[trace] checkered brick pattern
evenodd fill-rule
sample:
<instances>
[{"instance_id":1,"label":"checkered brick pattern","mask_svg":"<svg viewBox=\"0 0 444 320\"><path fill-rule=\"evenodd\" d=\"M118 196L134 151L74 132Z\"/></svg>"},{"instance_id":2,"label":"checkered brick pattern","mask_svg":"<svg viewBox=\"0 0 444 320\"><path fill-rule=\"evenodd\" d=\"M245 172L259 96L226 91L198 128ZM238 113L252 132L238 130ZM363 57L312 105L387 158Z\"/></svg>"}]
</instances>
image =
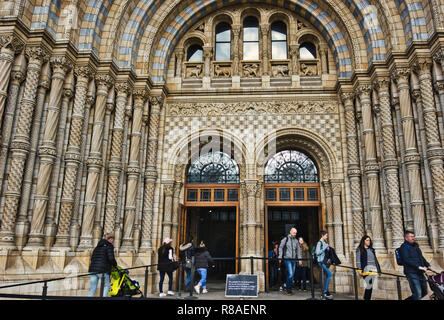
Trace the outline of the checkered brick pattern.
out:
<instances>
[{"instance_id":1,"label":"checkered brick pattern","mask_svg":"<svg viewBox=\"0 0 444 320\"><path fill-rule=\"evenodd\" d=\"M339 114L268 114L264 115L245 114L241 115L230 115L193 117L187 116L167 116L165 124L164 158L166 158L172 147L176 144L178 140L197 130L204 129L222 129L239 138L244 144L252 147L263 141L264 137L273 133L273 131L285 128L301 128L309 130L324 138L329 143L336 154L337 159L341 159L341 132L339 120Z\"/></svg>"}]
</instances>

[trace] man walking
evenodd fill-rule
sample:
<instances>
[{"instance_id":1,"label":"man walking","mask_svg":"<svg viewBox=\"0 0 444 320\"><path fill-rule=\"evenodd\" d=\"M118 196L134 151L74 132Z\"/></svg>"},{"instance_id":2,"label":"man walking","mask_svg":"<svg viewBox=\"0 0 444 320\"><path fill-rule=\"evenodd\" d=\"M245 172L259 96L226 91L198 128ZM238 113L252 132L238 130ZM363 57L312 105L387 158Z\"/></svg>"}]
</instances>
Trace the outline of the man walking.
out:
<instances>
[{"instance_id":1,"label":"man walking","mask_svg":"<svg viewBox=\"0 0 444 320\"><path fill-rule=\"evenodd\" d=\"M404 235L405 239L404 243L400 246L400 254L404 269L404 273L407 277L412 294L412 295L405 300L420 300L427 295L427 282L424 273L428 270L435 272L424 258L418 244L415 241L415 234L411 231L406 231Z\"/></svg>"},{"instance_id":2,"label":"man walking","mask_svg":"<svg viewBox=\"0 0 444 320\"><path fill-rule=\"evenodd\" d=\"M294 276L296 268L296 260L287 260L290 259L301 259L301 250L298 239L296 238L297 230L295 227L291 227L289 235L282 239L279 248L279 259L285 261L285 265L287 270L286 286L285 295L292 295L292 285L294 280ZM300 260L298 265L302 265L302 261Z\"/></svg>"},{"instance_id":3,"label":"man walking","mask_svg":"<svg viewBox=\"0 0 444 320\"><path fill-rule=\"evenodd\" d=\"M115 259L114 252L113 241L114 243L114 234L109 233L104 236L104 239L100 240L93 252L91 257L91 261L88 272L94 273L90 275L90 286L89 297L93 297L96 291L99 279L104 279L104 287L103 296L107 298L110 287L110 280L111 266L117 266L117 263Z\"/></svg>"}]
</instances>

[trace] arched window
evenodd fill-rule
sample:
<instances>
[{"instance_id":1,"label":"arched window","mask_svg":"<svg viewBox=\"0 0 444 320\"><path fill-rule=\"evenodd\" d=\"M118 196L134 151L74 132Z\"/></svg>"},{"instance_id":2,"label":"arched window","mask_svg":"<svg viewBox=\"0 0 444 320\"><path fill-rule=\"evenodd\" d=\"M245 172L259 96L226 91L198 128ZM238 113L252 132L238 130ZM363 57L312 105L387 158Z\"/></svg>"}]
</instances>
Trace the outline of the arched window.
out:
<instances>
[{"instance_id":1,"label":"arched window","mask_svg":"<svg viewBox=\"0 0 444 320\"><path fill-rule=\"evenodd\" d=\"M245 18L243 22L243 60L259 60L259 26L258 21L254 16L250 16Z\"/></svg>"},{"instance_id":2,"label":"arched window","mask_svg":"<svg viewBox=\"0 0 444 320\"><path fill-rule=\"evenodd\" d=\"M215 49L215 61L227 61L231 60L230 56L231 46L231 28L229 24L225 22L221 22L216 26Z\"/></svg>"},{"instance_id":3,"label":"arched window","mask_svg":"<svg viewBox=\"0 0 444 320\"><path fill-rule=\"evenodd\" d=\"M187 52L187 61L190 62L201 62L203 59L203 51L202 46L196 44L188 47Z\"/></svg>"},{"instance_id":4,"label":"arched window","mask_svg":"<svg viewBox=\"0 0 444 320\"><path fill-rule=\"evenodd\" d=\"M272 59L287 59L287 29L286 24L281 21L276 21L271 24L271 39L272 55Z\"/></svg>"},{"instance_id":5,"label":"arched window","mask_svg":"<svg viewBox=\"0 0 444 320\"><path fill-rule=\"evenodd\" d=\"M187 172L186 183L239 183L239 169L235 161L230 156L225 153L217 151L218 152L211 152L202 155L196 160L190 164Z\"/></svg>"},{"instance_id":6,"label":"arched window","mask_svg":"<svg viewBox=\"0 0 444 320\"><path fill-rule=\"evenodd\" d=\"M309 42L305 42L300 45L300 59L315 59L317 58L316 49L315 45L313 43Z\"/></svg>"},{"instance_id":7,"label":"arched window","mask_svg":"<svg viewBox=\"0 0 444 320\"><path fill-rule=\"evenodd\" d=\"M312 159L303 153L295 150L286 150L279 152L269 160L265 168L265 183L319 183L318 171L316 166Z\"/></svg>"}]
</instances>

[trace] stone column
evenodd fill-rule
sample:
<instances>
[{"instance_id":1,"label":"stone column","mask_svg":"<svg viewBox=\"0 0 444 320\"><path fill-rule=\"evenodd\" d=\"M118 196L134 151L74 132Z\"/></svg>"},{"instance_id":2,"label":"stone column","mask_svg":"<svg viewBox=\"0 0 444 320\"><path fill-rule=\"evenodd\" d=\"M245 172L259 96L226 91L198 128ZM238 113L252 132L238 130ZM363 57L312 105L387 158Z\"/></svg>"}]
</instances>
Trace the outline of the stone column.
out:
<instances>
[{"instance_id":1,"label":"stone column","mask_svg":"<svg viewBox=\"0 0 444 320\"><path fill-rule=\"evenodd\" d=\"M58 192L62 185L63 181L61 181L62 167L65 139L66 135L67 119L69 105L74 93L74 72L72 68L66 78L63 90L62 104L59 117L57 138L56 145L56 156L52 171L51 182L49 190L49 201L47 206L47 210L45 226L45 246L48 247L53 243L56 235L57 229L55 218L56 216L56 209L58 200Z\"/></svg>"},{"instance_id":2,"label":"stone column","mask_svg":"<svg viewBox=\"0 0 444 320\"><path fill-rule=\"evenodd\" d=\"M432 62L430 58L418 58L417 67L419 74L420 89L422 100L423 114L426 137L427 159L428 159L431 173L434 192L434 196L436 212L438 219L439 241L439 248L444 250L444 174L443 161L444 155L439 132L436 111L436 107L434 99L431 74L430 70ZM422 230L420 236L424 236L423 242L427 242L427 234L426 229ZM418 223L425 228L425 219ZM421 239L418 235L414 234L416 238Z\"/></svg>"},{"instance_id":3,"label":"stone column","mask_svg":"<svg viewBox=\"0 0 444 320\"><path fill-rule=\"evenodd\" d=\"M154 204L155 183L157 178L157 152L159 127L161 110L163 105L163 96L152 96L150 99L150 114L148 134L148 140L147 157L145 174L144 205L142 224L142 233L141 250L152 250L152 231Z\"/></svg>"},{"instance_id":4,"label":"stone column","mask_svg":"<svg viewBox=\"0 0 444 320\"><path fill-rule=\"evenodd\" d=\"M69 233L71 222L74 212L73 213L74 196L76 183L79 172L79 167L82 161L81 154L82 134L83 128L88 121L85 117L85 105L89 79L93 76L93 72L89 66L76 66L75 73L77 77L77 82L75 88L75 95L67 150L65 156L65 170L63 182L62 196L61 200L59 221L55 246L58 247L68 247L69 241Z\"/></svg>"},{"instance_id":5,"label":"stone column","mask_svg":"<svg viewBox=\"0 0 444 320\"><path fill-rule=\"evenodd\" d=\"M327 52L327 48L321 47L320 50L321 66L322 74L326 74L328 73L328 69Z\"/></svg>"},{"instance_id":6,"label":"stone column","mask_svg":"<svg viewBox=\"0 0 444 320\"><path fill-rule=\"evenodd\" d=\"M240 40L241 26L236 24L232 26L233 38L233 45L232 49L233 57L233 64L232 68L233 76L239 76L240 74L240 70L239 65L240 67L239 47Z\"/></svg>"},{"instance_id":7,"label":"stone column","mask_svg":"<svg viewBox=\"0 0 444 320\"><path fill-rule=\"evenodd\" d=\"M256 194L258 186L256 180L245 180L245 186L247 198L247 211L248 209L247 218L247 256L254 256L256 253Z\"/></svg>"},{"instance_id":8,"label":"stone column","mask_svg":"<svg viewBox=\"0 0 444 320\"><path fill-rule=\"evenodd\" d=\"M212 52L212 47L208 46L204 46L203 49L204 67L204 73L203 73L205 77L210 77L211 62Z\"/></svg>"},{"instance_id":9,"label":"stone column","mask_svg":"<svg viewBox=\"0 0 444 320\"><path fill-rule=\"evenodd\" d=\"M375 81L374 85L378 92L380 107L380 124L382 140L383 168L385 175L385 183L387 188L389 204L388 202L389 215L392 227L392 247L395 248L399 247L404 241L403 230L403 222L399 184L398 165L394 134L392 114L390 102L390 98L389 87L391 83L389 78L381 77Z\"/></svg>"},{"instance_id":10,"label":"stone column","mask_svg":"<svg viewBox=\"0 0 444 320\"><path fill-rule=\"evenodd\" d=\"M426 231L425 214L424 202L423 198L420 174L420 157L417 146L415 134L415 127L411 104L409 82L409 78L410 70L407 68L399 67L394 70L392 75L397 85L402 126L404 140L405 154L404 161L406 165L409 183L414 230L417 239L421 246L428 246Z\"/></svg>"},{"instance_id":11,"label":"stone column","mask_svg":"<svg viewBox=\"0 0 444 320\"><path fill-rule=\"evenodd\" d=\"M176 56L176 69L175 74L176 72L176 77L182 77L182 66L183 62L184 54L183 48L178 48L175 54Z\"/></svg>"},{"instance_id":12,"label":"stone column","mask_svg":"<svg viewBox=\"0 0 444 320\"><path fill-rule=\"evenodd\" d=\"M290 45L291 66L291 74L294 75L298 75L299 73L298 67L299 53L299 44L293 44L295 45Z\"/></svg>"},{"instance_id":13,"label":"stone column","mask_svg":"<svg viewBox=\"0 0 444 320\"><path fill-rule=\"evenodd\" d=\"M12 34L2 34L0 37L0 127L2 122L6 102L8 95L7 91L10 79L12 67L13 67L15 53L17 53L23 50L24 45L17 37Z\"/></svg>"},{"instance_id":14,"label":"stone column","mask_svg":"<svg viewBox=\"0 0 444 320\"><path fill-rule=\"evenodd\" d=\"M122 250L130 250L134 249L133 244L134 243L133 230L136 219L136 200L138 188L138 183L140 172L140 146L142 135L143 108L147 97L147 90L142 88L133 91L134 104L133 109L131 140L127 179L127 185L124 226L123 229Z\"/></svg>"},{"instance_id":15,"label":"stone column","mask_svg":"<svg viewBox=\"0 0 444 320\"><path fill-rule=\"evenodd\" d=\"M51 58L51 63L53 70L47 117L44 125L42 143L39 149L39 163L40 163L34 199L34 205L31 226L28 243L28 246L43 246L43 230L48 201L48 196L52 172L57 153L56 146L56 142L59 119L61 105L61 101L63 90L62 90L66 75L66 73L71 67L65 57L60 56Z\"/></svg>"},{"instance_id":16,"label":"stone column","mask_svg":"<svg viewBox=\"0 0 444 320\"><path fill-rule=\"evenodd\" d=\"M116 105L114 119L110 159L109 164L107 196L105 211L104 233L111 233L115 231L115 223L117 212L117 203L119 184L119 178L122 168L122 148L124 124L125 111L127 96L130 91L130 87L128 83L124 82L119 82L114 86L117 94L116 99Z\"/></svg>"},{"instance_id":17,"label":"stone column","mask_svg":"<svg viewBox=\"0 0 444 320\"><path fill-rule=\"evenodd\" d=\"M270 24L260 24L260 29L262 37L262 44L263 48L262 49L262 62L263 70L262 74L264 75L268 75L270 74L269 69L269 51L268 49L269 45L268 36L270 28Z\"/></svg>"},{"instance_id":18,"label":"stone column","mask_svg":"<svg viewBox=\"0 0 444 320\"><path fill-rule=\"evenodd\" d=\"M372 109L370 97L371 89L370 85L363 84L358 86L357 93L360 99L363 123L362 132L364 138L365 160L365 174L367 178L369 193L369 209L374 246L375 249L385 250L383 235L383 228L380 198L379 175L379 166L377 160Z\"/></svg>"},{"instance_id":19,"label":"stone column","mask_svg":"<svg viewBox=\"0 0 444 320\"><path fill-rule=\"evenodd\" d=\"M0 157L0 187L4 186L3 185L3 180L7 162L8 151L11 138L12 134L14 116L17 105L20 88L21 84L25 78L26 60L24 52L22 52L15 60L14 64L12 68L11 77L11 82L9 88L8 99L4 118L1 122L1 134Z\"/></svg>"},{"instance_id":20,"label":"stone column","mask_svg":"<svg viewBox=\"0 0 444 320\"><path fill-rule=\"evenodd\" d=\"M31 191L33 181L34 169L37 153L37 148L40 138L39 134L41 125L41 121L46 97L46 93L49 88L50 82L50 63L45 63L42 68L38 88L37 99L32 122L30 136L30 150L26 162L24 176L23 178L21 195L19 208L16 223L16 244L19 250L24 247L29 230L28 213L28 207L30 203Z\"/></svg>"},{"instance_id":21,"label":"stone column","mask_svg":"<svg viewBox=\"0 0 444 320\"><path fill-rule=\"evenodd\" d=\"M342 184L336 182L331 184L333 200L333 223L334 237L335 249L338 255L344 255L343 227L342 217L341 202Z\"/></svg>"},{"instance_id":22,"label":"stone column","mask_svg":"<svg viewBox=\"0 0 444 320\"><path fill-rule=\"evenodd\" d=\"M171 237L172 215L173 202L174 186L175 188L173 181L169 181L163 184L164 196L164 213L162 223L162 237Z\"/></svg>"},{"instance_id":23,"label":"stone column","mask_svg":"<svg viewBox=\"0 0 444 320\"><path fill-rule=\"evenodd\" d=\"M347 174L349 178L350 184L353 220L354 238L354 248L358 245L361 238L365 233L365 229L362 202L361 179L361 172L359 162L358 137L356 131L356 120L353 100L355 95L351 92L342 92L341 97L344 105L347 142L347 153L349 161Z\"/></svg>"},{"instance_id":24,"label":"stone column","mask_svg":"<svg viewBox=\"0 0 444 320\"><path fill-rule=\"evenodd\" d=\"M90 151L87 163L88 170L87 179L82 226L79 248L88 248L92 247L92 233L96 211L96 205L97 195L100 175L103 164L102 155L102 148L104 132L104 123L106 104L106 100L108 96L108 91L112 84L112 78L107 74L98 74L95 78L97 86L96 101L94 111L94 120L93 125Z\"/></svg>"},{"instance_id":25,"label":"stone column","mask_svg":"<svg viewBox=\"0 0 444 320\"><path fill-rule=\"evenodd\" d=\"M327 240L331 243L335 243L335 239L334 226L333 222L334 220L333 206L332 193L331 185L329 181L328 180L322 182L325 198L326 222L327 223L325 223L329 239Z\"/></svg>"},{"instance_id":26,"label":"stone column","mask_svg":"<svg viewBox=\"0 0 444 320\"><path fill-rule=\"evenodd\" d=\"M37 45L26 48L26 54L29 60L25 84L24 95L19 105L19 112L15 134L11 144L11 169L9 175L5 196L5 204L0 231L0 246L15 247L14 240L14 229L18 206L21 195L22 179L23 179L25 162L30 150L30 135L32 118L36 104L36 100L37 88L43 62L48 61L48 55L43 47Z\"/></svg>"}]
</instances>

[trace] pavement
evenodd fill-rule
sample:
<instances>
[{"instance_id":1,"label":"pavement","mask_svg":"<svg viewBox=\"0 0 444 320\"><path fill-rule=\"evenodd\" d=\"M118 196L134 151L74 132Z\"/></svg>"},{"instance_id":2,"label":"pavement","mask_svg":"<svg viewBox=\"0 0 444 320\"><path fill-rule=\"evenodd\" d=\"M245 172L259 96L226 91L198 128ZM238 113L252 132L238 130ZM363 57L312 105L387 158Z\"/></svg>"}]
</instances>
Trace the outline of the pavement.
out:
<instances>
[{"instance_id":1,"label":"pavement","mask_svg":"<svg viewBox=\"0 0 444 320\"><path fill-rule=\"evenodd\" d=\"M307 291L293 290L293 295L289 296L282 291L274 290L267 292L260 292L257 297L240 298L238 297L225 297L225 292L224 283L207 283L207 287L208 293L202 294L204 293L197 294L194 290L191 298L190 292L175 292L175 296L166 296L161 299L182 299L186 300L190 299L199 300L306 300L312 298L310 286ZM354 296L352 295L340 293L332 293L333 297L333 300L354 300ZM321 296L319 288L315 288L315 298L320 300ZM147 298L159 298L159 293L147 294Z\"/></svg>"}]
</instances>

